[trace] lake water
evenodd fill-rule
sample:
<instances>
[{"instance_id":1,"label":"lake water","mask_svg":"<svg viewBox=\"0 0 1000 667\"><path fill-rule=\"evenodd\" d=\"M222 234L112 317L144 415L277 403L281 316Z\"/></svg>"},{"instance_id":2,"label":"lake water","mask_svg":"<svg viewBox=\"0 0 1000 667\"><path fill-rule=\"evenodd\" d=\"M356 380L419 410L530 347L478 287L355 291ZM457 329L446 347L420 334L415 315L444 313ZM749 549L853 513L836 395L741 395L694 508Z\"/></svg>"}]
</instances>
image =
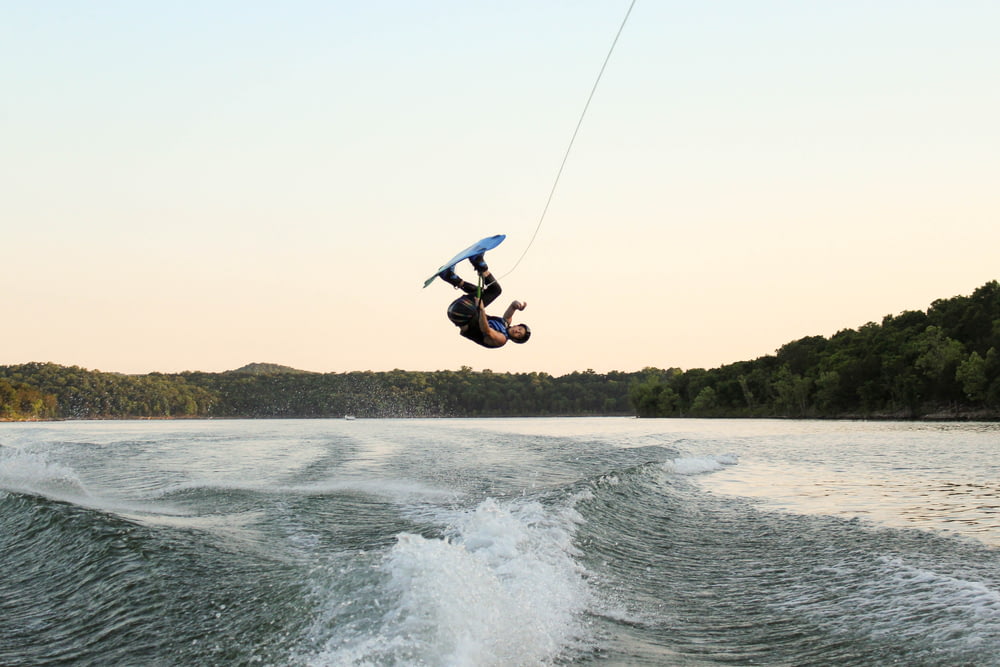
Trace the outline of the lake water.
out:
<instances>
[{"instance_id":1,"label":"lake water","mask_svg":"<svg viewBox=\"0 0 1000 667\"><path fill-rule=\"evenodd\" d=\"M594 418L575 419L195 421L0 424L0 665L872 665L1000 665L1000 425Z\"/></svg>"}]
</instances>

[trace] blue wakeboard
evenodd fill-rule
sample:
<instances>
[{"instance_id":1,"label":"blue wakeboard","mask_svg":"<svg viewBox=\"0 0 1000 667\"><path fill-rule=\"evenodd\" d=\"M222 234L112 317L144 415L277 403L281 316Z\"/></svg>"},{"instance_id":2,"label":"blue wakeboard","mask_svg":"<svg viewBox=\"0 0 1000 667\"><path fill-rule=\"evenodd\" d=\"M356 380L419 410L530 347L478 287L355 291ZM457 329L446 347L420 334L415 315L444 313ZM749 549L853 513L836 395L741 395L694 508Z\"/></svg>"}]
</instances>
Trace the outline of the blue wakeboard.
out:
<instances>
[{"instance_id":1,"label":"blue wakeboard","mask_svg":"<svg viewBox=\"0 0 1000 667\"><path fill-rule=\"evenodd\" d=\"M506 238L504 234L494 235L481 240L457 254L447 263L443 265L431 276L424 283L424 289L430 284L442 273L453 268L461 261L495 248Z\"/></svg>"}]
</instances>

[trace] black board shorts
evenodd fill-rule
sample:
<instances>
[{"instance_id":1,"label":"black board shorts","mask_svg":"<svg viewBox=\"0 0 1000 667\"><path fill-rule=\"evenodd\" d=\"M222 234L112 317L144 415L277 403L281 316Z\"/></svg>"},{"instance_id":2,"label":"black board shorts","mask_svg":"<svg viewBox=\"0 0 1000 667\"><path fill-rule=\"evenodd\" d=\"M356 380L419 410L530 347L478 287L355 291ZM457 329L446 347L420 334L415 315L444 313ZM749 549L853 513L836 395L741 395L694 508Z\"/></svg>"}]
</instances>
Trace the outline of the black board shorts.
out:
<instances>
[{"instance_id":1,"label":"black board shorts","mask_svg":"<svg viewBox=\"0 0 1000 667\"><path fill-rule=\"evenodd\" d=\"M462 327L470 323L478 317L478 309L475 302L475 297L468 295L464 295L451 303L448 308L447 314L450 321L457 326Z\"/></svg>"},{"instance_id":2,"label":"black board shorts","mask_svg":"<svg viewBox=\"0 0 1000 667\"><path fill-rule=\"evenodd\" d=\"M462 287L466 294L452 302L449 306L447 312L449 320L457 326L464 327L478 317L478 309L476 303L477 286L470 283L464 283ZM488 306L503 292L497 281L490 276L483 288L481 295L484 307Z\"/></svg>"}]
</instances>

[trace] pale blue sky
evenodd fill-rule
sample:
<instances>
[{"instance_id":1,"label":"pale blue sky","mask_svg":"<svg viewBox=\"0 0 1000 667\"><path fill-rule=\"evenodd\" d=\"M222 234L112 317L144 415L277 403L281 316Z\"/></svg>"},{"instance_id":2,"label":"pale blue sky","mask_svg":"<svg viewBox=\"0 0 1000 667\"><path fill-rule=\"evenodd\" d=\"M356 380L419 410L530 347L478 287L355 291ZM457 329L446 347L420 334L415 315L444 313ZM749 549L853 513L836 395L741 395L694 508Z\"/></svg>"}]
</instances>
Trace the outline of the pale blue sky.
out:
<instances>
[{"instance_id":1,"label":"pale blue sky","mask_svg":"<svg viewBox=\"0 0 1000 667\"><path fill-rule=\"evenodd\" d=\"M592 103L539 236L515 271L505 278L499 313L513 297L529 301L523 318L535 332L530 344L485 351L460 338L443 314L455 292L442 283L421 290L422 279L458 250L481 237L505 232L509 239L488 258L498 274L507 273L530 240L576 121L629 1L291 3L0 2L0 209L6 281L0 364L46 361L124 372L224 370L257 360L319 371L474 368L507 371L637 370L645 366L711 367L767 354L792 339L840 330L971 290L998 276L1000 237L1000 87L1000 5L990 2L638 2Z\"/></svg>"}]
</instances>

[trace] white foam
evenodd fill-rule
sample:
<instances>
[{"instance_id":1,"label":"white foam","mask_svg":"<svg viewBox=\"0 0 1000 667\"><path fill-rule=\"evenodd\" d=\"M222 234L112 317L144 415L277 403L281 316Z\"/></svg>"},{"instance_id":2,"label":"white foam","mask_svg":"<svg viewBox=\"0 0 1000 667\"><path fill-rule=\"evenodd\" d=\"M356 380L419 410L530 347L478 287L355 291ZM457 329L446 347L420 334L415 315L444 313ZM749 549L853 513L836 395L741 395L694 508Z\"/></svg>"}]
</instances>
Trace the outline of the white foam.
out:
<instances>
[{"instance_id":1,"label":"white foam","mask_svg":"<svg viewBox=\"0 0 1000 667\"><path fill-rule=\"evenodd\" d=\"M4 448L0 452L0 488L10 491L35 494L58 498L73 497L85 497L89 495L74 470L59 463L50 461L48 453Z\"/></svg>"},{"instance_id":2,"label":"white foam","mask_svg":"<svg viewBox=\"0 0 1000 667\"><path fill-rule=\"evenodd\" d=\"M0 453L0 490L43 497L47 499L105 512L124 514L179 514L172 506L122 500L104 496L99 489L95 490L88 488L73 468L50 459L50 452L1 448Z\"/></svg>"},{"instance_id":3,"label":"white foam","mask_svg":"<svg viewBox=\"0 0 1000 667\"><path fill-rule=\"evenodd\" d=\"M734 454L721 454L721 455L697 457L679 457L666 462L662 465L665 471L680 475L698 475L713 472L738 463L738 456Z\"/></svg>"},{"instance_id":4,"label":"white foam","mask_svg":"<svg viewBox=\"0 0 1000 667\"><path fill-rule=\"evenodd\" d=\"M315 665L413 664L462 666L533 665L549 663L582 640L585 630L581 616L590 599L582 569L574 560L573 531L582 518L573 509L551 510L538 503L501 503L489 498L473 510L454 517L446 538L436 539L402 533L383 559L384 597L389 606L377 627L349 636L336 633L310 662Z\"/></svg>"}]
</instances>

